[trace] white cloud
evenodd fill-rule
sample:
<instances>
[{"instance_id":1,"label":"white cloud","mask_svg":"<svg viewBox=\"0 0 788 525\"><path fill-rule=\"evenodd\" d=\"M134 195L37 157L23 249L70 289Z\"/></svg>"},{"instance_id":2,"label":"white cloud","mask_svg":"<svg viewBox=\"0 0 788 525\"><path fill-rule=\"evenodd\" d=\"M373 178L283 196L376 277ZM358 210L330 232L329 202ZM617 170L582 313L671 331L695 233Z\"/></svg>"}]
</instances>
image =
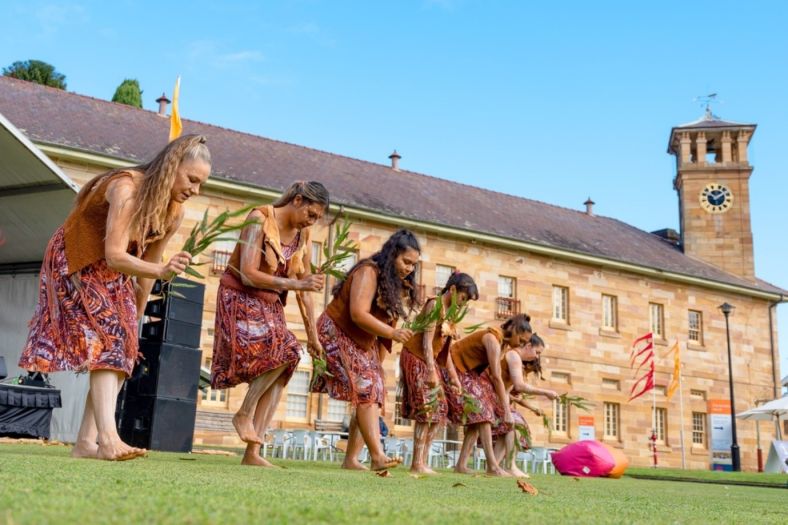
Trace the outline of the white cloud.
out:
<instances>
[{"instance_id":1,"label":"white cloud","mask_svg":"<svg viewBox=\"0 0 788 525\"><path fill-rule=\"evenodd\" d=\"M263 61L265 57L260 51L254 50L226 51L217 42L209 40L203 40L201 41L195 41L188 45L188 56L190 62L206 65L216 68L225 68Z\"/></svg>"}]
</instances>

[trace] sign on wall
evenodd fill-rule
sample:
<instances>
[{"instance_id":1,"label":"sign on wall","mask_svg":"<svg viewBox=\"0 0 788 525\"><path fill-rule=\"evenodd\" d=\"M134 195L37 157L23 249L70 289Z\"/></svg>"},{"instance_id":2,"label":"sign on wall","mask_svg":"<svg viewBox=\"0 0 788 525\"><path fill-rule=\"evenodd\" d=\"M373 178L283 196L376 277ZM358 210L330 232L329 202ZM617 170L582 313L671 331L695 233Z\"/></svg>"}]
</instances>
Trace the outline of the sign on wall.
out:
<instances>
[{"instance_id":1,"label":"sign on wall","mask_svg":"<svg viewBox=\"0 0 788 525\"><path fill-rule=\"evenodd\" d=\"M594 416L590 416L580 415L578 419L579 440L595 440Z\"/></svg>"}]
</instances>

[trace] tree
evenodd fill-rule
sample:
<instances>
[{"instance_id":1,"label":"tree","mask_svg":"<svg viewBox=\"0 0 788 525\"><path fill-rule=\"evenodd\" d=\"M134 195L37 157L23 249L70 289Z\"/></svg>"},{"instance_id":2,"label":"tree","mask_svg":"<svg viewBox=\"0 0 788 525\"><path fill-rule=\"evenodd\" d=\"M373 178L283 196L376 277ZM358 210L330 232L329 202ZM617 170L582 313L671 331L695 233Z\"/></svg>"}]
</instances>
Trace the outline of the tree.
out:
<instances>
[{"instance_id":1,"label":"tree","mask_svg":"<svg viewBox=\"0 0 788 525\"><path fill-rule=\"evenodd\" d=\"M55 67L43 61L33 59L25 61L16 61L10 66L3 69L3 75L52 87L64 90L66 89L66 76L56 71Z\"/></svg>"},{"instance_id":2,"label":"tree","mask_svg":"<svg viewBox=\"0 0 788 525\"><path fill-rule=\"evenodd\" d=\"M112 98L112 101L128 105L139 108L142 108L142 92L138 80L134 79L124 79L122 83L117 88Z\"/></svg>"}]
</instances>

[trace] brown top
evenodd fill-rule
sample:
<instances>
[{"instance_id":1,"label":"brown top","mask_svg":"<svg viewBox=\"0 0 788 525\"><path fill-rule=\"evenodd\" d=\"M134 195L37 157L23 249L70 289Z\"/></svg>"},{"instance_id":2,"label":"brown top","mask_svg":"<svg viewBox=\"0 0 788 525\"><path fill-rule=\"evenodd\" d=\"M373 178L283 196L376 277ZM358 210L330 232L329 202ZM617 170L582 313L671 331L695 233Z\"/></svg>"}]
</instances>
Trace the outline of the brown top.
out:
<instances>
[{"instance_id":1,"label":"brown top","mask_svg":"<svg viewBox=\"0 0 788 525\"><path fill-rule=\"evenodd\" d=\"M486 349L483 342L483 337L487 334L493 334L500 344L503 340L503 334L499 327L488 327L482 330L479 330L452 344L450 348L453 363L458 370L465 373L474 370L478 373L482 373L489 365Z\"/></svg>"},{"instance_id":2,"label":"brown top","mask_svg":"<svg viewBox=\"0 0 788 525\"><path fill-rule=\"evenodd\" d=\"M125 171L106 176L100 174L98 178L104 177L104 180L99 180L84 200L76 205L67 218L64 224L64 234L65 254L68 265L69 275L105 258L105 249L106 227L109 208L109 204L106 198L106 193L109 183L121 177L132 177L132 173ZM141 247L137 239L131 239L126 251L138 257L142 255L147 244L164 235L151 233L146 237L146 241ZM181 206L173 201L169 207L165 235L174 226Z\"/></svg>"},{"instance_id":3,"label":"brown top","mask_svg":"<svg viewBox=\"0 0 788 525\"><path fill-rule=\"evenodd\" d=\"M292 278L304 272L303 260L305 251L309 245L309 229L299 230L292 242L297 242L297 245L289 258L285 257L273 206L269 205L256 208L263 216L262 223L263 235L261 249L263 253L258 270L269 275L276 275L278 271L280 275ZM226 273L232 274L248 293L254 294L251 288L243 284L237 269L240 269L240 253L243 245L239 242L235 246L228 263ZM287 290L279 291L259 289L277 295L284 306L286 304L288 292ZM230 283L229 279L225 284Z\"/></svg>"},{"instance_id":4,"label":"brown top","mask_svg":"<svg viewBox=\"0 0 788 525\"><path fill-rule=\"evenodd\" d=\"M376 343L381 343L390 353L392 344L391 340L373 335L361 328L353 322L350 313L350 297L353 280L361 267L369 267L374 270L377 279L379 275L379 270L376 264L371 259L364 259L347 276L339 292L328 305L325 312L343 332L362 348L366 350L376 350ZM397 318L390 319L385 310L378 305L380 298L376 291L375 301L373 300L370 312L376 319L392 327L396 327Z\"/></svg>"},{"instance_id":5,"label":"brown top","mask_svg":"<svg viewBox=\"0 0 788 525\"><path fill-rule=\"evenodd\" d=\"M443 333L443 328L442 323L437 323L432 341L433 357L438 364L445 366L445 362L449 346L452 340L451 336ZM422 361L426 361L424 350L424 332L420 332L413 335L413 337L403 344L403 348L407 350ZM421 313L426 313L434 307L432 300L440 300L440 298L432 297L426 301Z\"/></svg>"}]
</instances>

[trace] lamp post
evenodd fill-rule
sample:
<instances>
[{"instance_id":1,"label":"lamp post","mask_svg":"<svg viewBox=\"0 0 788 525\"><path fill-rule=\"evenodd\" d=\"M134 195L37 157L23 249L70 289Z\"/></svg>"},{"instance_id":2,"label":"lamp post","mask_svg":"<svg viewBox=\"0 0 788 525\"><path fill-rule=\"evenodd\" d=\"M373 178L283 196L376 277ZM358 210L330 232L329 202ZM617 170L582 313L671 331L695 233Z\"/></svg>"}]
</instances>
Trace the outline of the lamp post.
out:
<instances>
[{"instance_id":1,"label":"lamp post","mask_svg":"<svg viewBox=\"0 0 788 525\"><path fill-rule=\"evenodd\" d=\"M732 470L738 472L741 470L739 447L737 441L736 416L735 411L734 388L732 372L732 361L729 326L729 317L735 307L726 302L718 307L725 317L727 343L729 378L729 384L731 411L731 418L732 440L731 450L732 458Z\"/></svg>"}]
</instances>

